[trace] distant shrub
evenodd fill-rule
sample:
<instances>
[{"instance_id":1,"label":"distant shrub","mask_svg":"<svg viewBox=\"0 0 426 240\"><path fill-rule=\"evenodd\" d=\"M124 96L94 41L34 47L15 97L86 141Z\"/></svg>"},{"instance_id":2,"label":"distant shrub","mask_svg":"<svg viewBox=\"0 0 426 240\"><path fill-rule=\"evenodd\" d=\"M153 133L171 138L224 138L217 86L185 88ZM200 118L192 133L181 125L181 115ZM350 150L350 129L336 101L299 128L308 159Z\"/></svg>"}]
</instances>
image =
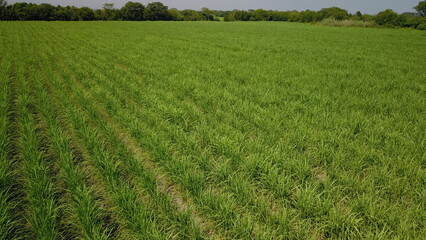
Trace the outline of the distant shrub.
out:
<instances>
[{"instance_id":1,"label":"distant shrub","mask_svg":"<svg viewBox=\"0 0 426 240\"><path fill-rule=\"evenodd\" d=\"M416 28L418 25L426 23L426 19L422 17L414 15L416 14L414 13L404 13L400 16L402 16L406 19L405 20L403 27Z\"/></svg>"},{"instance_id":2,"label":"distant shrub","mask_svg":"<svg viewBox=\"0 0 426 240\"><path fill-rule=\"evenodd\" d=\"M324 8L319 11L317 13L323 17L320 19L330 18L338 20L342 20L350 18L347 10L336 7L333 7L329 8Z\"/></svg>"},{"instance_id":3,"label":"distant shrub","mask_svg":"<svg viewBox=\"0 0 426 240\"><path fill-rule=\"evenodd\" d=\"M421 30L426 30L426 24L419 24L416 29Z\"/></svg>"},{"instance_id":4,"label":"distant shrub","mask_svg":"<svg viewBox=\"0 0 426 240\"><path fill-rule=\"evenodd\" d=\"M348 27L374 27L375 25L375 23L371 21L365 21L347 20L342 20L342 21L334 19L335 18L327 18L318 23L319 25L328 26Z\"/></svg>"},{"instance_id":5,"label":"distant shrub","mask_svg":"<svg viewBox=\"0 0 426 240\"><path fill-rule=\"evenodd\" d=\"M374 17L375 22L380 25L386 27L391 27L402 26L404 25L406 20L405 16L401 15L399 15L395 12L390 9L387 9L387 10L380 12Z\"/></svg>"},{"instance_id":6,"label":"distant shrub","mask_svg":"<svg viewBox=\"0 0 426 240\"><path fill-rule=\"evenodd\" d=\"M234 14L230 14L224 17L224 21L236 21Z\"/></svg>"}]
</instances>

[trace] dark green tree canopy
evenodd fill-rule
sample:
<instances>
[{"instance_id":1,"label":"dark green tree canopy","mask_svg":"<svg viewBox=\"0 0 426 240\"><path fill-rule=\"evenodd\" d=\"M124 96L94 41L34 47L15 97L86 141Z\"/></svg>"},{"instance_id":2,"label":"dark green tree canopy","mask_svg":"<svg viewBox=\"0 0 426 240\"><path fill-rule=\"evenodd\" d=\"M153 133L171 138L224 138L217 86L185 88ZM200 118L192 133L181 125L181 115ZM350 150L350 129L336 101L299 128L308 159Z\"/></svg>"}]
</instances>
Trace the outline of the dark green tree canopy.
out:
<instances>
[{"instance_id":1,"label":"dark green tree canopy","mask_svg":"<svg viewBox=\"0 0 426 240\"><path fill-rule=\"evenodd\" d=\"M146 7L144 11L144 15L146 20L156 21L161 20L170 20L170 16L168 11L168 7L164 5L160 2L152 2L154 3L149 3Z\"/></svg>"},{"instance_id":2,"label":"dark green tree canopy","mask_svg":"<svg viewBox=\"0 0 426 240\"><path fill-rule=\"evenodd\" d=\"M212 21L214 20L214 16L212 11L208 8L205 8L205 7L201 9L201 14L203 18L203 20Z\"/></svg>"},{"instance_id":3,"label":"dark green tree canopy","mask_svg":"<svg viewBox=\"0 0 426 240\"><path fill-rule=\"evenodd\" d=\"M76 13L78 20L83 21L88 21L95 20L95 16L93 10L87 7L81 7L83 8L79 8Z\"/></svg>"},{"instance_id":4,"label":"dark green tree canopy","mask_svg":"<svg viewBox=\"0 0 426 240\"><path fill-rule=\"evenodd\" d=\"M348 18L349 16L348 12L347 10L336 7L332 7L330 8L325 8L321 9L318 13L323 16L321 17L324 18L333 18L337 20L343 20Z\"/></svg>"},{"instance_id":5,"label":"dark green tree canopy","mask_svg":"<svg viewBox=\"0 0 426 240\"><path fill-rule=\"evenodd\" d=\"M184 9L186 10L182 10L181 12L184 21L198 21L202 20L202 15L198 12L194 10L190 9Z\"/></svg>"},{"instance_id":6,"label":"dark green tree canopy","mask_svg":"<svg viewBox=\"0 0 426 240\"><path fill-rule=\"evenodd\" d=\"M426 17L426 0L420 2L419 3L419 4L413 8L417 11L417 12L419 16Z\"/></svg>"},{"instance_id":7,"label":"dark green tree canopy","mask_svg":"<svg viewBox=\"0 0 426 240\"><path fill-rule=\"evenodd\" d=\"M180 21L184 20L182 13L178 9L174 8L173 8L169 10L169 14L172 21Z\"/></svg>"},{"instance_id":8,"label":"dark green tree canopy","mask_svg":"<svg viewBox=\"0 0 426 240\"><path fill-rule=\"evenodd\" d=\"M377 24L382 25L398 26L401 20L403 20L397 13L390 9L387 9L387 10L380 12L375 16L375 20Z\"/></svg>"},{"instance_id":9,"label":"dark green tree canopy","mask_svg":"<svg viewBox=\"0 0 426 240\"><path fill-rule=\"evenodd\" d=\"M252 16L250 20L257 21L265 21L269 20L269 15L267 11L263 9L259 9L255 10L252 14Z\"/></svg>"},{"instance_id":10,"label":"dark green tree canopy","mask_svg":"<svg viewBox=\"0 0 426 240\"><path fill-rule=\"evenodd\" d=\"M144 10L145 8L143 4L142 3L134 2L128 2L121 8L121 12L123 19L124 20L135 21L139 21L144 20Z\"/></svg>"},{"instance_id":11,"label":"dark green tree canopy","mask_svg":"<svg viewBox=\"0 0 426 240\"><path fill-rule=\"evenodd\" d=\"M322 19L321 14L314 11L308 10L307 10L300 13L300 18L302 22L311 22L318 21Z\"/></svg>"},{"instance_id":12,"label":"dark green tree canopy","mask_svg":"<svg viewBox=\"0 0 426 240\"><path fill-rule=\"evenodd\" d=\"M104 3L103 6L102 13L101 18L102 16L102 20L114 20L116 19L113 19L114 11L114 4L112 3Z\"/></svg>"}]
</instances>

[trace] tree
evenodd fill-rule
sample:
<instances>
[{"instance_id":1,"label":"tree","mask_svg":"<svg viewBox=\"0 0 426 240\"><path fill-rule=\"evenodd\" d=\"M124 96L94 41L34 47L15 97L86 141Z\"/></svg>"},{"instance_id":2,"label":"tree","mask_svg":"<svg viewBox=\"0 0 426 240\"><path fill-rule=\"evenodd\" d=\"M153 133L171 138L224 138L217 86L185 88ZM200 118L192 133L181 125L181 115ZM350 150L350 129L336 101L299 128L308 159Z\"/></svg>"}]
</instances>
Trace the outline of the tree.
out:
<instances>
[{"instance_id":1,"label":"tree","mask_svg":"<svg viewBox=\"0 0 426 240\"><path fill-rule=\"evenodd\" d=\"M300 18L301 22L312 22L322 20L322 17L317 12L309 10L305 10L307 11L302 11L300 14Z\"/></svg>"},{"instance_id":2,"label":"tree","mask_svg":"<svg viewBox=\"0 0 426 240\"><path fill-rule=\"evenodd\" d=\"M352 20L357 20L359 21L364 20L363 14L359 11L358 11L353 15L351 17Z\"/></svg>"},{"instance_id":3,"label":"tree","mask_svg":"<svg viewBox=\"0 0 426 240\"><path fill-rule=\"evenodd\" d=\"M124 19L122 17L121 11L118 9L112 9L111 12L110 16L108 20L120 20Z\"/></svg>"},{"instance_id":4,"label":"tree","mask_svg":"<svg viewBox=\"0 0 426 240\"><path fill-rule=\"evenodd\" d=\"M419 16L426 17L426 0L420 2L419 3L419 4L413 8L417 11L417 12Z\"/></svg>"},{"instance_id":5,"label":"tree","mask_svg":"<svg viewBox=\"0 0 426 240\"><path fill-rule=\"evenodd\" d=\"M179 10L175 8L171 8L173 9L169 9L169 15L171 20L176 21L180 21L184 20L183 16Z\"/></svg>"},{"instance_id":6,"label":"tree","mask_svg":"<svg viewBox=\"0 0 426 240\"><path fill-rule=\"evenodd\" d=\"M13 4L10 9L11 13L10 16L12 21L13 20L30 20L29 14L28 7L29 4L24 2L20 2Z\"/></svg>"},{"instance_id":7,"label":"tree","mask_svg":"<svg viewBox=\"0 0 426 240\"><path fill-rule=\"evenodd\" d=\"M127 2L121 9L121 13L124 20L135 21L140 21L144 20L144 10L145 8L143 4L142 3L134 2Z\"/></svg>"},{"instance_id":8,"label":"tree","mask_svg":"<svg viewBox=\"0 0 426 240\"><path fill-rule=\"evenodd\" d=\"M114 4L112 3L105 3L101 6L103 6L103 12L102 10L103 16L103 20L111 20L112 13L114 8Z\"/></svg>"},{"instance_id":9,"label":"tree","mask_svg":"<svg viewBox=\"0 0 426 240\"><path fill-rule=\"evenodd\" d=\"M233 12L235 20L240 21L249 21L251 17L251 14L247 11L235 11Z\"/></svg>"},{"instance_id":10,"label":"tree","mask_svg":"<svg viewBox=\"0 0 426 240\"><path fill-rule=\"evenodd\" d=\"M230 14L230 11L216 10L211 10L216 17L224 17Z\"/></svg>"},{"instance_id":11,"label":"tree","mask_svg":"<svg viewBox=\"0 0 426 240\"><path fill-rule=\"evenodd\" d=\"M417 16L414 12L414 16L413 13L402 13L404 14L400 14L405 17L404 27L418 28L416 27L423 23L426 23L426 21L423 17Z\"/></svg>"},{"instance_id":12,"label":"tree","mask_svg":"<svg viewBox=\"0 0 426 240\"><path fill-rule=\"evenodd\" d=\"M266 10L262 9L258 9L251 13L251 15L252 15L250 20L255 21L268 21L269 19L269 14Z\"/></svg>"},{"instance_id":13,"label":"tree","mask_svg":"<svg viewBox=\"0 0 426 240\"><path fill-rule=\"evenodd\" d=\"M289 12L288 13L288 20L291 22L295 22L300 21L300 17L301 17L299 12L294 10Z\"/></svg>"},{"instance_id":14,"label":"tree","mask_svg":"<svg viewBox=\"0 0 426 240\"><path fill-rule=\"evenodd\" d=\"M235 21L236 19L235 20L235 15L232 11L232 13L228 13L230 14L224 16L224 21L227 21L225 22L230 21Z\"/></svg>"},{"instance_id":15,"label":"tree","mask_svg":"<svg viewBox=\"0 0 426 240\"><path fill-rule=\"evenodd\" d=\"M247 11L235 10L234 11L229 14L230 15L225 16L224 20L227 21L250 21L252 17L252 14Z\"/></svg>"},{"instance_id":16,"label":"tree","mask_svg":"<svg viewBox=\"0 0 426 240\"><path fill-rule=\"evenodd\" d=\"M271 21L289 21L290 19L290 12L278 11L274 11L272 12L271 13L271 19L272 17Z\"/></svg>"},{"instance_id":17,"label":"tree","mask_svg":"<svg viewBox=\"0 0 426 240\"><path fill-rule=\"evenodd\" d=\"M397 13L390 9L387 9L387 10L380 12L374 17L375 22L380 25L393 26L402 26L404 23L405 18L403 16L399 16Z\"/></svg>"},{"instance_id":18,"label":"tree","mask_svg":"<svg viewBox=\"0 0 426 240\"><path fill-rule=\"evenodd\" d=\"M325 8L321 9L318 13L323 16L321 17L324 18L333 18L337 20L343 20L348 18L349 16L348 12L347 10L336 7L332 7L330 8Z\"/></svg>"},{"instance_id":19,"label":"tree","mask_svg":"<svg viewBox=\"0 0 426 240\"><path fill-rule=\"evenodd\" d=\"M73 21L78 21L80 20L78 14L79 16L79 8L78 8L74 6L67 6L66 8L70 15L70 20Z\"/></svg>"},{"instance_id":20,"label":"tree","mask_svg":"<svg viewBox=\"0 0 426 240\"><path fill-rule=\"evenodd\" d=\"M168 11L168 7L164 5L160 2L152 2L154 3L149 3L146 7L144 11L144 18L147 20L155 21L162 20L170 20L170 16Z\"/></svg>"},{"instance_id":21,"label":"tree","mask_svg":"<svg viewBox=\"0 0 426 240\"><path fill-rule=\"evenodd\" d=\"M103 10L104 9L110 10L114 8L114 4L112 3L105 3L101 6L103 6Z\"/></svg>"},{"instance_id":22,"label":"tree","mask_svg":"<svg viewBox=\"0 0 426 240\"><path fill-rule=\"evenodd\" d=\"M201 9L201 14L204 20L211 21L213 21L214 20L214 16L212 11L209 8L205 8L205 7Z\"/></svg>"},{"instance_id":23,"label":"tree","mask_svg":"<svg viewBox=\"0 0 426 240\"><path fill-rule=\"evenodd\" d=\"M184 21L198 21L203 20L203 18L200 13L194 10L190 9L184 9L186 10L182 10L181 12Z\"/></svg>"},{"instance_id":24,"label":"tree","mask_svg":"<svg viewBox=\"0 0 426 240\"><path fill-rule=\"evenodd\" d=\"M0 20L7 20L8 18L7 10L6 5L7 7L7 2L4 0L0 0Z\"/></svg>"},{"instance_id":25,"label":"tree","mask_svg":"<svg viewBox=\"0 0 426 240\"><path fill-rule=\"evenodd\" d=\"M56 9L55 7L49 4L40 4L42 5L35 6L34 9L34 14L36 17L37 18L32 20L41 20L48 21L55 20L54 17L54 13Z\"/></svg>"},{"instance_id":26,"label":"tree","mask_svg":"<svg viewBox=\"0 0 426 240\"><path fill-rule=\"evenodd\" d=\"M67 7L63 7L58 5L56 8L56 12L55 10L54 15L55 20L64 21L70 21L71 19L72 14L69 6Z\"/></svg>"},{"instance_id":27,"label":"tree","mask_svg":"<svg viewBox=\"0 0 426 240\"><path fill-rule=\"evenodd\" d=\"M83 21L90 21L95 20L95 15L92 9L91 9L87 7L82 7L77 10L76 15L78 19L78 20Z\"/></svg>"}]
</instances>

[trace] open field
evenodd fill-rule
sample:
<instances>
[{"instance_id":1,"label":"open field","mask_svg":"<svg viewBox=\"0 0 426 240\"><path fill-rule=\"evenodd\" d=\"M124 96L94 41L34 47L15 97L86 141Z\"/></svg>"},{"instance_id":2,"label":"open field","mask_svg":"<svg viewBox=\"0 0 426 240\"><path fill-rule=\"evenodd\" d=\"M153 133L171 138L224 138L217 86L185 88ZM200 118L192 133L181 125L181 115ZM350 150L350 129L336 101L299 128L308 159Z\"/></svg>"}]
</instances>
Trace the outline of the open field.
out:
<instances>
[{"instance_id":1,"label":"open field","mask_svg":"<svg viewBox=\"0 0 426 240\"><path fill-rule=\"evenodd\" d=\"M0 239L345 239L419 239L426 236L426 32L412 30L338 28L287 23L241 22L0 22Z\"/></svg>"}]
</instances>

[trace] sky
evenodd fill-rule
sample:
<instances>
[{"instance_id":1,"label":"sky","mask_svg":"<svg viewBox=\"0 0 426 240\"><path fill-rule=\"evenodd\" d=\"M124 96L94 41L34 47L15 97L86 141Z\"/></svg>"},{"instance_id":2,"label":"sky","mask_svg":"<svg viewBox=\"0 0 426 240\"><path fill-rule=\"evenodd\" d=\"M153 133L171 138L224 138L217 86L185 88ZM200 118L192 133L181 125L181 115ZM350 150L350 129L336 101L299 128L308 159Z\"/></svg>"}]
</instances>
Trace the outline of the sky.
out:
<instances>
[{"instance_id":1,"label":"sky","mask_svg":"<svg viewBox=\"0 0 426 240\"><path fill-rule=\"evenodd\" d=\"M159 1L171 8L176 8L181 10L186 9L193 9L198 10L204 7L216 10L230 10L237 9L244 10L261 8L267 10L296 10L300 11L309 9L310 10L317 10L328 7L337 6L348 10L349 12L354 13L359 10L363 13L370 14L375 14L380 11L387 9L392 9L398 13L409 12L413 12L413 6L416 6L420 0L156 0L146 1L130 0L140 2L146 5L147 3L152 2ZM114 3L115 8L121 8L128 0L32 0L28 1L24 0L8 0L9 5L17 2L48 3L54 5L73 5L79 7L85 6L96 9L102 8L102 3Z\"/></svg>"}]
</instances>

